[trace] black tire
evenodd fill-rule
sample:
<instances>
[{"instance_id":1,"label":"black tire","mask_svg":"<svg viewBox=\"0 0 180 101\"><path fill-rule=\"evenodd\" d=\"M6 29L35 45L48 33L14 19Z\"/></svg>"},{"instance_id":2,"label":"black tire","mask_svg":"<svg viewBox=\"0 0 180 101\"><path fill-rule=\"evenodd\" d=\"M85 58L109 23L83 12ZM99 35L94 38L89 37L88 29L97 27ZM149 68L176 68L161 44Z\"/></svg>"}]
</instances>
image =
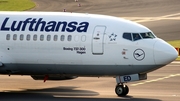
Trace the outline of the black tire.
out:
<instances>
[{"instance_id":1,"label":"black tire","mask_svg":"<svg viewBox=\"0 0 180 101\"><path fill-rule=\"evenodd\" d=\"M129 89L127 85L126 84L124 88L125 90L124 94L127 95L129 93Z\"/></svg>"},{"instance_id":2,"label":"black tire","mask_svg":"<svg viewBox=\"0 0 180 101\"><path fill-rule=\"evenodd\" d=\"M117 85L115 89L115 93L119 96L126 96L128 94L129 90L128 86L126 85Z\"/></svg>"}]
</instances>

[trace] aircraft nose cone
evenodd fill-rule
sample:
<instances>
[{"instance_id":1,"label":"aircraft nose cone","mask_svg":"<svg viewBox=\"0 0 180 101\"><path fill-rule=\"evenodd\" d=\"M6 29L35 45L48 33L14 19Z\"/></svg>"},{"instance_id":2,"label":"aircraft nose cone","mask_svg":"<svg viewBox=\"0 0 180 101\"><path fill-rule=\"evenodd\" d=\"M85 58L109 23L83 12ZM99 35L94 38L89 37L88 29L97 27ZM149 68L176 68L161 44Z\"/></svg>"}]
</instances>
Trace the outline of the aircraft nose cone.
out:
<instances>
[{"instance_id":1,"label":"aircraft nose cone","mask_svg":"<svg viewBox=\"0 0 180 101\"><path fill-rule=\"evenodd\" d=\"M158 40L154 45L154 56L155 64L160 65L165 65L173 61L178 57L178 52L175 50L176 49L164 41L162 40Z\"/></svg>"}]
</instances>

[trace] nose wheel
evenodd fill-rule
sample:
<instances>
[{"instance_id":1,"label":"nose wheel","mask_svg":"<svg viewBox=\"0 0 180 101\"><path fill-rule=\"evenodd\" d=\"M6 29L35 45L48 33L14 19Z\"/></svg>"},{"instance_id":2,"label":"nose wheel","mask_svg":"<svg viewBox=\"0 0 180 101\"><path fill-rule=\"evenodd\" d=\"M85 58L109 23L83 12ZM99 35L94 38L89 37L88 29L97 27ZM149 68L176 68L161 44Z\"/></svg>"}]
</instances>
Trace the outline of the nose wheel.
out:
<instances>
[{"instance_id":1,"label":"nose wheel","mask_svg":"<svg viewBox=\"0 0 180 101\"><path fill-rule=\"evenodd\" d=\"M119 96L125 96L129 93L129 89L127 85L122 84L118 84L115 89L115 93Z\"/></svg>"}]
</instances>

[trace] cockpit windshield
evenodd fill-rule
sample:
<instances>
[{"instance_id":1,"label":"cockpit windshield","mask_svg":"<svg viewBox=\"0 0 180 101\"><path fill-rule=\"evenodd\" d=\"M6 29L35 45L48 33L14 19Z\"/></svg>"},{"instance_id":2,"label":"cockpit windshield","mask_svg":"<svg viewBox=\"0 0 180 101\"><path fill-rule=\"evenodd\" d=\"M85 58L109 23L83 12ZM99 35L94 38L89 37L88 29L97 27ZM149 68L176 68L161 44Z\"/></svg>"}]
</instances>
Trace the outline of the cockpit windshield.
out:
<instances>
[{"instance_id":1,"label":"cockpit windshield","mask_svg":"<svg viewBox=\"0 0 180 101\"><path fill-rule=\"evenodd\" d=\"M123 33L123 38L131 41L136 41L142 39L151 39L156 38L154 34L150 32L138 33L131 33L125 32L127 33Z\"/></svg>"},{"instance_id":2,"label":"cockpit windshield","mask_svg":"<svg viewBox=\"0 0 180 101\"><path fill-rule=\"evenodd\" d=\"M155 38L155 36L150 32L146 32L148 33L140 33L140 35L143 36L141 37L145 39L150 38Z\"/></svg>"},{"instance_id":3,"label":"cockpit windshield","mask_svg":"<svg viewBox=\"0 0 180 101\"><path fill-rule=\"evenodd\" d=\"M142 39L140 35L138 34L140 33L132 33L133 39L134 41Z\"/></svg>"}]
</instances>

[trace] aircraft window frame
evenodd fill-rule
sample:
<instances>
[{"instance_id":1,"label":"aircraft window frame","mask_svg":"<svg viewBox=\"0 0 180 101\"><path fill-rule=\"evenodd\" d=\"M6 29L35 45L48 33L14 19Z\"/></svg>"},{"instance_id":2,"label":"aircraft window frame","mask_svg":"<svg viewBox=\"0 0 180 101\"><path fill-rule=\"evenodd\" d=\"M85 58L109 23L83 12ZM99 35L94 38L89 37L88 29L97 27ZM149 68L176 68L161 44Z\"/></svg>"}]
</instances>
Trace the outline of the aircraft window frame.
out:
<instances>
[{"instance_id":1,"label":"aircraft window frame","mask_svg":"<svg viewBox=\"0 0 180 101\"><path fill-rule=\"evenodd\" d=\"M31 35L29 34L27 34L26 39L28 41L30 41Z\"/></svg>"},{"instance_id":2,"label":"aircraft window frame","mask_svg":"<svg viewBox=\"0 0 180 101\"><path fill-rule=\"evenodd\" d=\"M60 40L63 41L65 40L65 35L61 35Z\"/></svg>"},{"instance_id":3,"label":"aircraft window frame","mask_svg":"<svg viewBox=\"0 0 180 101\"><path fill-rule=\"evenodd\" d=\"M36 34L33 35L33 40L36 41L38 40L36 39L38 39Z\"/></svg>"},{"instance_id":4,"label":"aircraft window frame","mask_svg":"<svg viewBox=\"0 0 180 101\"><path fill-rule=\"evenodd\" d=\"M10 40L10 34L7 34L6 36L6 40Z\"/></svg>"},{"instance_id":5,"label":"aircraft window frame","mask_svg":"<svg viewBox=\"0 0 180 101\"><path fill-rule=\"evenodd\" d=\"M140 33L141 37L144 39L151 39L156 38L155 35L154 35L150 32L143 32L145 33ZM144 34L144 35L143 36L143 34Z\"/></svg>"},{"instance_id":6,"label":"aircraft window frame","mask_svg":"<svg viewBox=\"0 0 180 101\"><path fill-rule=\"evenodd\" d=\"M13 36L13 40L17 40L17 34L14 34Z\"/></svg>"},{"instance_id":7,"label":"aircraft window frame","mask_svg":"<svg viewBox=\"0 0 180 101\"><path fill-rule=\"evenodd\" d=\"M58 35L54 35L54 39L53 37L54 41L56 41L58 40Z\"/></svg>"},{"instance_id":8,"label":"aircraft window frame","mask_svg":"<svg viewBox=\"0 0 180 101\"><path fill-rule=\"evenodd\" d=\"M70 41L72 40L72 35L68 35L67 40Z\"/></svg>"},{"instance_id":9,"label":"aircraft window frame","mask_svg":"<svg viewBox=\"0 0 180 101\"><path fill-rule=\"evenodd\" d=\"M136 41L142 39L142 38L139 33L132 33L133 41ZM136 35L135 36L135 34L136 34ZM138 35L138 36L137 37L137 35Z\"/></svg>"},{"instance_id":10,"label":"aircraft window frame","mask_svg":"<svg viewBox=\"0 0 180 101\"><path fill-rule=\"evenodd\" d=\"M82 35L84 36L81 36L81 41L84 42L86 41L86 35Z\"/></svg>"},{"instance_id":11,"label":"aircraft window frame","mask_svg":"<svg viewBox=\"0 0 180 101\"><path fill-rule=\"evenodd\" d=\"M24 35L22 33L20 36L20 40L23 41L24 37Z\"/></svg>"},{"instance_id":12,"label":"aircraft window frame","mask_svg":"<svg viewBox=\"0 0 180 101\"><path fill-rule=\"evenodd\" d=\"M132 37L132 33L125 32L125 34L124 32L122 37L125 39L132 41L133 39ZM126 35L131 35L129 36L124 36Z\"/></svg>"},{"instance_id":13,"label":"aircraft window frame","mask_svg":"<svg viewBox=\"0 0 180 101\"><path fill-rule=\"evenodd\" d=\"M40 41L44 41L44 35L40 35Z\"/></svg>"},{"instance_id":14,"label":"aircraft window frame","mask_svg":"<svg viewBox=\"0 0 180 101\"><path fill-rule=\"evenodd\" d=\"M47 41L50 41L51 39L51 35L47 35Z\"/></svg>"}]
</instances>

